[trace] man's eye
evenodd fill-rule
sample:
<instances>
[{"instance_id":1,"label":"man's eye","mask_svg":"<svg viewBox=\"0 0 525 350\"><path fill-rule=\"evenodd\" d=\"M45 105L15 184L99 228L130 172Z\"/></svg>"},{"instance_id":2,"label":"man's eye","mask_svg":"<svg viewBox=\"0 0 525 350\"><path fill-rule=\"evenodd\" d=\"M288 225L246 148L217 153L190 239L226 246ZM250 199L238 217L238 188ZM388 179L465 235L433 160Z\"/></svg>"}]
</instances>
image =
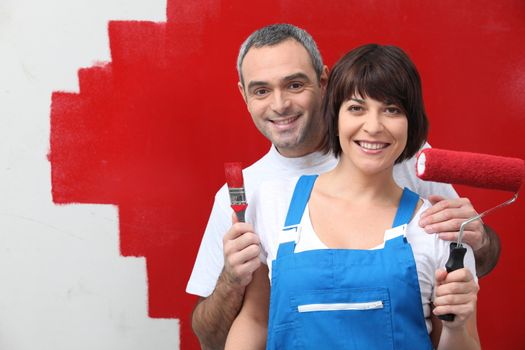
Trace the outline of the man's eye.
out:
<instances>
[{"instance_id":1,"label":"man's eye","mask_svg":"<svg viewBox=\"0 0 525 350\"><path fill-rule=\"evenodd\" d=\"M301 89L303 86L303 84L298 82L292 82L289 86L290 88L294 90Z\"/></svg>"},{"instance_id":2,"label":"man's eye","mask_svg":"<svg viewBox=\"0 0 525 350\"><path fill-rule=\"evenodd\" d=\"M259 96L263 96L268 93L269 90L264 88L259 88L254 91L254 95Z\"/></svg>"}]
</instances>

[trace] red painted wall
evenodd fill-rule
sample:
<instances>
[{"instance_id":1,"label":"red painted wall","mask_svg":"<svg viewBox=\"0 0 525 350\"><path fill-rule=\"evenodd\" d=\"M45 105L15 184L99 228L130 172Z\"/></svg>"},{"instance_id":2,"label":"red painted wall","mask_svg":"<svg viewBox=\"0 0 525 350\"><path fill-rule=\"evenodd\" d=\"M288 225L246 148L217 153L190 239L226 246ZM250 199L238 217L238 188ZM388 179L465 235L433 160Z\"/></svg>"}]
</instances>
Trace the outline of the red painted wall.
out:
<instances>
[{"instance_id":1,"label":"red painted wall","mask_svg":"<svg viewBox=\"0 0 525 350\"><path fill-rule=\"evenodd\" d=\"M525 158L523 137L525 122L525 46L520 43L525 36L525 1L488 1L347 1L331 2L315 0L258 2L203 0L190 2L170 0L167 4L167 23L110 22L109 31L112 58L109 64L79 70L80 93L55 92L52 97L51 118L51 152L53 199L56 203L101 203L117 205L119 209L121 252L123 256L142 256L146 258L149 289L149 317L181 319L181 349L198 348L191 331L189 317L195 300L184 292L215 192L223 182L222 162L236 160L250 164L267 150L269 144L256 131L237 91L235 63L238 47L247 35L260 26L277 22L291 22L308 30L317 41L328 65L354 46L370 42L399 45L411 55L422 75L427 112L431 121L430 142L436 147L504 155ZM486 222L499 231L504 250L498 268L489 276L481 280L478 313L480 335L485 349L522 349L520 318L525 309L521 301L525 282L520 215L525 213L522 198L517 203L487 218ZM478 210L484 210L508 198L510 194L461 187L459 192L470 197Z\"/></svg>"}]
</instances>

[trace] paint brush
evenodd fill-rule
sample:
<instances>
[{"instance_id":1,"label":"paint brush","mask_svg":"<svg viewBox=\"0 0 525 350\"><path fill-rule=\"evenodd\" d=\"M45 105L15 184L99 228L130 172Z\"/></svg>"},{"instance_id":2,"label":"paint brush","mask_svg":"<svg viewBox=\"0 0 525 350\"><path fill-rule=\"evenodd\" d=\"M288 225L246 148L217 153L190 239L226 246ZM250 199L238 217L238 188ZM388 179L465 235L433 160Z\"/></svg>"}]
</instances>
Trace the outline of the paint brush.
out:
<instances>
[{"instance_id":1,"label":"paint brush","mask_svg":"<svg viewBox=\"0 0 525 350\"><path fill-rule=\"evenodd\" d=\"M245 211L247 207L246 196L244 187L242 171L242 167L241 163L237 162L230 162L224 164L225 170L225 175L230 197L231 207L235 212L237 216L239 222L245 222Z\"/></svg>"}]
</instances>

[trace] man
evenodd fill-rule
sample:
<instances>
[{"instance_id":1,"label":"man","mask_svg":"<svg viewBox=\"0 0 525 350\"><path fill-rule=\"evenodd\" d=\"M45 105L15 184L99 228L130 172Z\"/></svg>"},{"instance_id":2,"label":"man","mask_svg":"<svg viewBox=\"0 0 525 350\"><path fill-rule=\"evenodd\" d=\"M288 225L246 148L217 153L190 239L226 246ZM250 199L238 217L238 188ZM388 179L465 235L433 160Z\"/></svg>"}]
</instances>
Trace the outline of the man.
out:
<instances>
[{"instance_id":1,"label":"man","mask_svg":"<svg viewBox=\"0 0 525 350\"><path fill-rule=\"evenodd\" d=\"M302 174L321 173L333 168L337 162L332 155L319 153L325 132L320 113L320 107L328 75L328 68L324 66L316 44L308 33L287 23L265 27L253 33L241 46L237 64L239 79L238 87L256 126L262 134L272 142L272 148L263 158L244 170L244 179L248 201L261 182L268 179L297 176ZM260 249L258 236L249 230L249 224L236 223L230 208L227 189L224 185L216 195L214 205L191 277L187 287L187 292L201 297L193 313L193 328L204 349L222 349L230 327L241 307L246 285L250 283L253 273L260 265L259 255ZM468 199L459 198L450 185L421 182L414 174L414 158L395 167L394 174L397 182L430 199L435 205L422 215L420 224L428 233L439 232L441 238L451 240L455 238L461 222L476 214ZM471 224L465 233L464 240L472 246L479 262L478 268L482 275L491 270L496 263L499 253L499 243L496 236L478 221Z\"/></svg>"}]
</instances>

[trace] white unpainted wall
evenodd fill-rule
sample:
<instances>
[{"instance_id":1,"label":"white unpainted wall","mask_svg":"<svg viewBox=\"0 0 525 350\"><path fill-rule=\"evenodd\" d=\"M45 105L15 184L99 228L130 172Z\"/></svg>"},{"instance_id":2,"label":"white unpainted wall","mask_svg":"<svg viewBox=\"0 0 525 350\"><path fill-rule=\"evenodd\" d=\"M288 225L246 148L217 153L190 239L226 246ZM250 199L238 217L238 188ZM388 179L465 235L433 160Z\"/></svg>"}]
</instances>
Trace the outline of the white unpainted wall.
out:
<instances>
[{"instance_id":1,"label":"white unpainted wall","mask_svg":"<svg viewBox=\"0 0 525 350\"><path fill-rule=\"evenodd\" d=\"M152 319L147 317L147 287L145 261L141 258L120 257L117 208L112 206L92 205L72 205L58 206L52 203L51 192L50 164L46 157L49 149L51 91L78 91L78 68L91 66L97 62L110 60L107 26L109 20L139 20L166 21L166 0L0 0L0 350L112 350L179 349L179 321L172 319Z\"/></svg>"}]
</instances>

